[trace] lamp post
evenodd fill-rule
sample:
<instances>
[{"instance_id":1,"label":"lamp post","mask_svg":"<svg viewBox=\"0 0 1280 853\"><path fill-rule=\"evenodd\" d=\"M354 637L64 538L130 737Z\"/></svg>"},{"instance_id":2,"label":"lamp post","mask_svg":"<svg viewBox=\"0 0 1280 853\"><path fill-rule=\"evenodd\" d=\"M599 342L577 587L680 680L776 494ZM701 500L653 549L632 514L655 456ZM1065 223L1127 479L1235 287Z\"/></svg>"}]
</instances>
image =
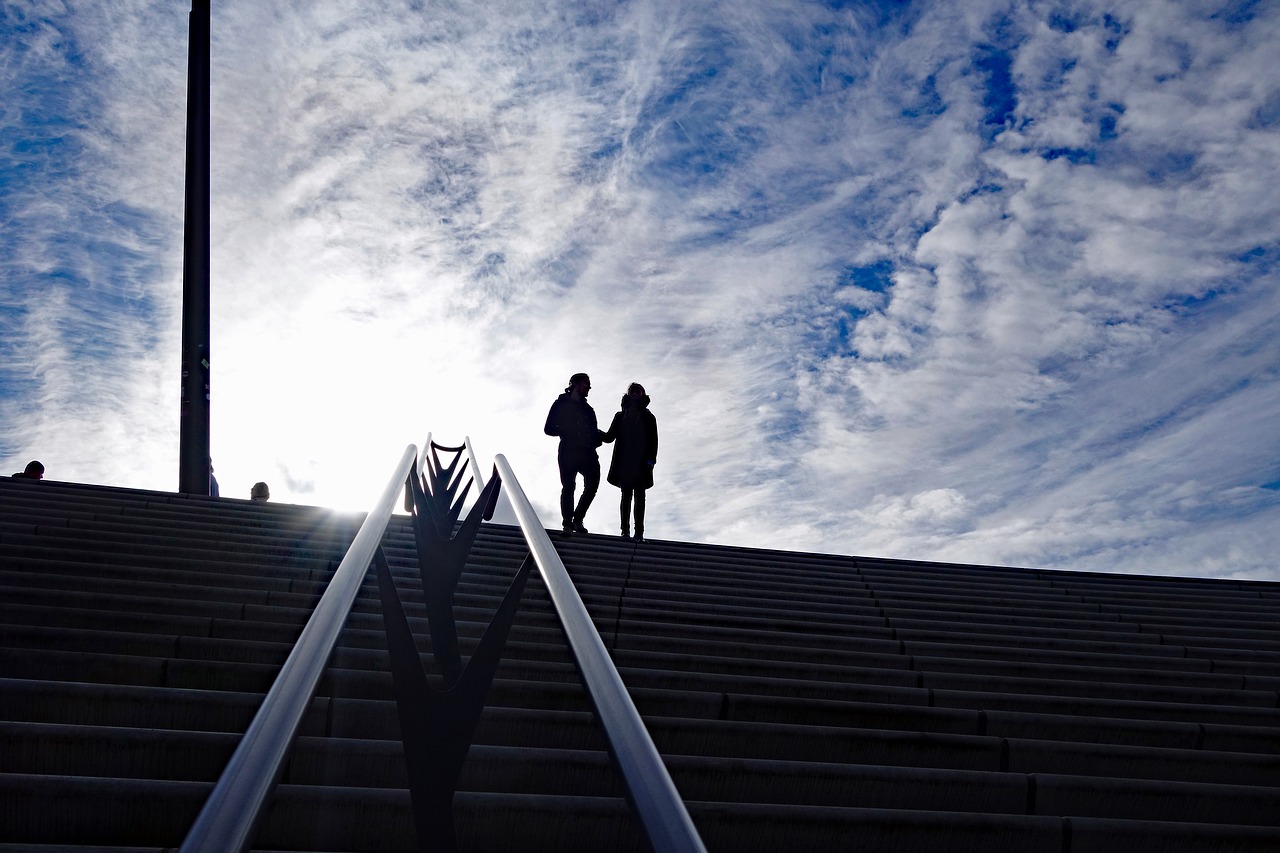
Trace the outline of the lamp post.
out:
<instances>
[{"instance_id":1,"label":"lamp post","mask_svg":"<svg viewBox=\"0 0 1280 853\"><path fill-rule=\"evenodd\" d=\"M210 0L193 0L190 18L187 111L181 366L179 493L208 494L210 485L210 399L210 283L209 266L210 228L209 224L210 190L209 170L210 118Z\"/></svg>"}]
</instances>

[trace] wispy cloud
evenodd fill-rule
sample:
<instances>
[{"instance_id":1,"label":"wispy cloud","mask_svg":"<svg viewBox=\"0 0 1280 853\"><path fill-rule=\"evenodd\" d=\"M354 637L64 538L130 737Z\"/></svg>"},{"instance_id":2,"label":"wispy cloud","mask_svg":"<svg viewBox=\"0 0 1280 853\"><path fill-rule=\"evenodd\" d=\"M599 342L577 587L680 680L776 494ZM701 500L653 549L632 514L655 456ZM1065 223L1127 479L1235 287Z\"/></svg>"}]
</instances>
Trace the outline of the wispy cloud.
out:
<instances>
[{"instance_id":1,"label":"wispy cloud","mask_svg":"<svg viewBox=\"0 0 1280 853\"><path fill-rule=\"evenodd\" d=\"M555 519L554 443L540 433L547 406L575 370L591 371L602 420L632 379L650 389L663 438L648 527L654 536L906 557L1112 570L1271 577L1278 539L1276 196L1280 71L1271 60L1280 14L1265 4L1220 11L1178 3L1098 4L833 4L810 2L578 4L229 1L214 13L213 453L225 495L265 478L278 499L362 505L406 442L471 436L482 453L505 452L546 519ZM42 4L2 20L5 152L2 457L48 456L52 476L173 487L186 11L135 0L102 13ZM612 530L616 493L604 488L591 527Z\"/></svg>"},{"instance_id":2,"label":"wispy cloud","mask_svg":"<svg viewBox=\"0 0 1280 853\"><path fill-rule=\"evenodd\" d=\"M171 428L152 414L167 395L162 381L177 375L158 364L156 353L172 344L176 305L168 286L180 260L181 186L161 176L182 142L182 125L172 119L182 105L182 82L174 56L144 55L144 39L178 38L183 29L149 6L128 2L114 5L110 17L97 11L73 12L58 2L6 7L0 25L5 60L0 78L4 106L0 118L3 227L0 231L3 306L0 315L0 447L6 459L41 453L56 461L52 473L66 469L121 482L167 457L176 460Z\"/></svg>"}]
</instances>

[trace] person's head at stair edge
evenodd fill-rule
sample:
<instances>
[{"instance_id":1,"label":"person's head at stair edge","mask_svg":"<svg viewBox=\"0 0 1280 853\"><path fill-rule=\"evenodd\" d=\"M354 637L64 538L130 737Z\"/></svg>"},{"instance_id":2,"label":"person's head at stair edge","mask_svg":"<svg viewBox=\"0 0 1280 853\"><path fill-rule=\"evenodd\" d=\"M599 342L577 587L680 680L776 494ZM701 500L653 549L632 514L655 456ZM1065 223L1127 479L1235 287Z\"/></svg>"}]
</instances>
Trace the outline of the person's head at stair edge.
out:
<instances>
[{"instance_id":1,"label":"person's head at stair edge","mask_svg":"<svg viewBox=\"0 0 1280 853\"><path fill-rule=\"evenodd\" d=\"M21 479L42 480L45 472L45 468L43 464L36 460L32 460L26 466L24 471L13 474L11 477Z\"/></svg>"}]
</instances>

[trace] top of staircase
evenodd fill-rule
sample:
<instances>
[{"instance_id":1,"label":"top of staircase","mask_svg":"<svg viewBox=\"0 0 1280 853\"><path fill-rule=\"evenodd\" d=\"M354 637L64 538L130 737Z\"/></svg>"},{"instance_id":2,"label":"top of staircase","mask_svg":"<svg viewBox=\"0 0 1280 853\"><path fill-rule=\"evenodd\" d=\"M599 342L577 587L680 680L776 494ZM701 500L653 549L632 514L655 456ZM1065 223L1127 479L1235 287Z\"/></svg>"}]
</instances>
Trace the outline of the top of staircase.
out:
<instances>
[{"instance_id":1,"label":"top of staircase","mask_svg":"<svg viewBox=\"0 0 1280 853\"><path fill-rule=\"evenodd\" d=\"M764 850L786 843L816 850L1184 851L1280 850L1280 583L917 562L587 535L564 539L552 537L710 850ZM309 507L52 482L0 481L0 787L0 853L46 844L65 849L160 849L177 845L364 516ZM500 849L518 837L524 850L634 849L638 841L541 585L532 581L525 597L454 804L465 849ZM284 850L412 849L396 715L392 705L376 590L367 584L332 661L260 839L265 847ZM465 658L526 551L517 529L485 524L454 599ZM395 517L383 543L422 648L430 648L406 518Z\"/></svg>"}]
</instances>

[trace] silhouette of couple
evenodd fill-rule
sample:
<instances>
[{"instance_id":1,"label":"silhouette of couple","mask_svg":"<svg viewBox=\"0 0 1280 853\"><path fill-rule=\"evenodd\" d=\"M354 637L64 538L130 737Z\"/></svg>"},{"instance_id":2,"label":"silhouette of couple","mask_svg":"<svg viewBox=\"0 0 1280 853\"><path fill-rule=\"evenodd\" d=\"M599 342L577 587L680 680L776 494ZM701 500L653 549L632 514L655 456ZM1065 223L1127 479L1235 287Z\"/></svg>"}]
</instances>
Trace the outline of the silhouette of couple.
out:
<instances>
[{"instance_id":1,"label":"silhouette of couple","mask_svg":"<svg viewBox=\"0 0 1280 853\"><path fill-rule=\"evenodd\" d=\"M596 450L604 443L615 443L607 480L621 489L620 515L622 537L643 541L646 490L652 486L658 443L656 419L648 409L650 399L639 382L630 385L607 432L599 430L595 413L587 401L591 386L589 375L578 372L571 377L569 385L551 406L544 429L547 435L559 437L558 463L562 487L560 501L564 536L588 532L582 521L596 494L600 480L600 464ZM577 475L583 476L583 491L575 506L574 497ZM631 535L631 518L634 503L635 534Z\"/></svg>"}]
</instances>

